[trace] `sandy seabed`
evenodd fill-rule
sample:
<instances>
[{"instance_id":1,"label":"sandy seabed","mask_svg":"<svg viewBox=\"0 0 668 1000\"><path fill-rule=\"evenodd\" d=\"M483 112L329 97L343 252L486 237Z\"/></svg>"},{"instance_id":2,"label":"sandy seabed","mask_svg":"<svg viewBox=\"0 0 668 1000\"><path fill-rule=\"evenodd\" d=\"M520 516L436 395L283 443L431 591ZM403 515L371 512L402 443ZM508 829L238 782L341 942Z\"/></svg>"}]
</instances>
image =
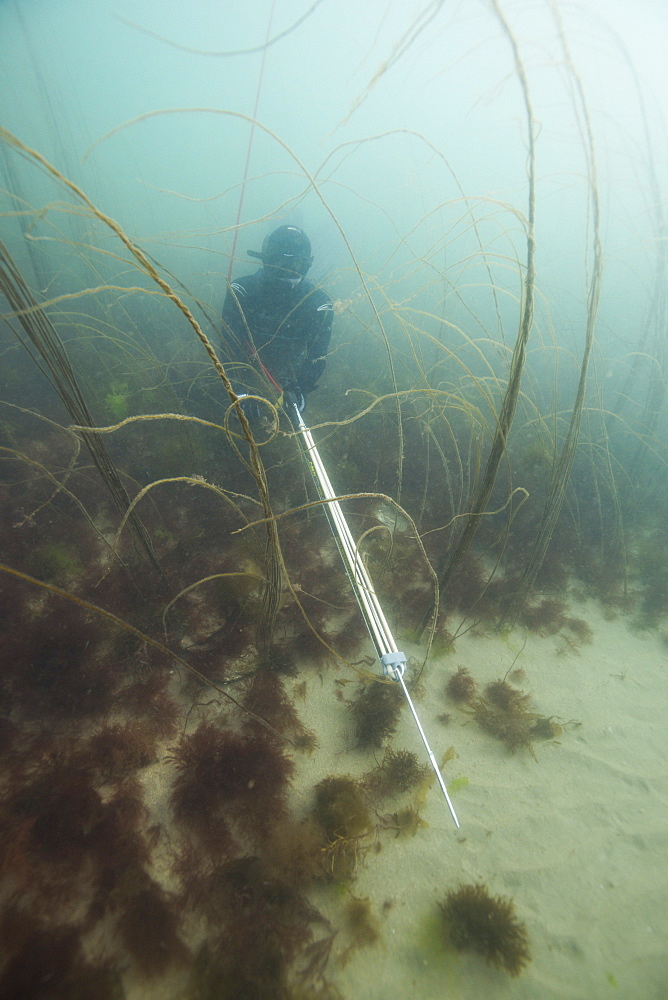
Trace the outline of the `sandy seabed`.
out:
<instances>
[{"instance_id":1,"label":"sandy seabed","mask_svg":"<svg viewBox=\"0 0 668 1000\"><path fill-rule=\"evenodd\" d=\"M338 970L336 951L327 972L348 1000L390 1000L396 998L471 1000L488 997L595 1000L606 998L657 1000L668 996L668 809L666 645L656 633L633 634L622 620L606 621L594 605L571 609L586 619L593 632L592 642L566 653L559 637L541 638L517 629L505 638L462 636L453 654L430 664L418 710L437 758L452 744L458 754L445 768L447 782L466 776L468 785L452 795L462 827L457 831L435 784L421 813L428 825L411 838L383 840L383 850L366 859L352 888L356 896L370 898L382 932L376 946L351 952ZM485 882L491 894L513 898L518 919L527 924L532 960L517 978L488 965L480 957L441 946L438 901L459 884ZM513 754L462 712L448 705L444 692L446 680L461 665L482 685L503 676L510 667L526 672L520 686L532 695L532 707L542 714L580 723L566 727L557 741L536 741L534 758L523 748ZM341 704L321 696L300 710L305 722L320 733L320 749L308 765L322 771L324 756L331 752L331 772L345 773L353 768L354 751L340 755ZM391 745L420 752L419 737L406 711ZM452 713L446 728L436 717L447 711ZM369 768L367 753L359 762L361 771ZM326 898L315 901L327 913Z\"/></svg>"},{"instance_id":2,"label":"sandy seabed","mask_svg":"<svg viewBox=\"0 0 668 1000\"><path fill-rule=\"evenodd\" d=\"M423 674L417 709L438 761L452 745L456 754L444 767L445 783L462 786L451 795L462 827L457 831L435 782L419 812L425 823L413 836L396 838L391 830L382 831L361 860L356 877L346 890L325 884L307 896L338 931L325 976L346 1000L478 1000L489 997L517 1000L657 1000L668 997L668 734L667 645L659 632L633 633L623 619L606 620L597 605L571 605L571 611L587 621L592 631L591 642L572 648L559 635L543 638L518 628L504 636L463 634L450 655L431 661ZM303 723L318 733L319 746L311 756L300 755L291 805L298 815L309 810L314 785L328 774L367 774L383 756L354 748L350 714L335 693L350 671L330 666L320 675L307 670L287 685L307 682L305 698L296 704ZM489 965L478 954L457 952L446 943L438 905L452 888L481 881L492 895L513 899L517 919L526 925L532 959L517 977ZM460 666L465 666L481 687L513 670L524 672L512 682L531 695L531 710L566 724L557 740L540 740L513 753L446 698L445 683ZM342 904L349 893L369 901L379 936L375 945L356 948L354 938L341 927ZM157 983L125 982L131 1000L178 1000L188 979L177 974ZM147 802L156 814L166 809L171 771L159 762L146 775ZM407 707L390 745L427 759ZM403 644L406 653L419 659L420 649ZM398 806L388 799L388 814Z\"/></svg>"}]
</instances>

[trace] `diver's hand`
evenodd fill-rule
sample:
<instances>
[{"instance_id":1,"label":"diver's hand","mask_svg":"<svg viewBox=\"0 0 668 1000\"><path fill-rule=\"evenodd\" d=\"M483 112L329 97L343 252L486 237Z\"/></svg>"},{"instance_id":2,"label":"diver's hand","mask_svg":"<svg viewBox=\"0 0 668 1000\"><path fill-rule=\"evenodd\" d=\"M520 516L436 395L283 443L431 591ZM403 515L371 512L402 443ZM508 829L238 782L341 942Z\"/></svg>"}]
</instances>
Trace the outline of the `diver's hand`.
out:
<instances>
[{"instance_id":1,"label":"diver's hand","mask_svg":"<svg viewBox=\"0 0 668 1000\"><path fill-rule=\"evenodd\" d=\"M300 413L303 413L306 401L303 393L298 384L292 380L287 380L283 386L283 395L284 405L286 409L295 404Z\"/></svg>"},{"instance_id":2,"label":"diver's hand","mask_svg":"<svg viewBox=\"0 0 668 1000\"><path fill-rule=\"evenodd\" d=\"M241 394L238 398L241 407L247 419L251 422L257 422L261 416L261 409L259 400L250 396L247 394Z\"/></svg>"}]
</instances>

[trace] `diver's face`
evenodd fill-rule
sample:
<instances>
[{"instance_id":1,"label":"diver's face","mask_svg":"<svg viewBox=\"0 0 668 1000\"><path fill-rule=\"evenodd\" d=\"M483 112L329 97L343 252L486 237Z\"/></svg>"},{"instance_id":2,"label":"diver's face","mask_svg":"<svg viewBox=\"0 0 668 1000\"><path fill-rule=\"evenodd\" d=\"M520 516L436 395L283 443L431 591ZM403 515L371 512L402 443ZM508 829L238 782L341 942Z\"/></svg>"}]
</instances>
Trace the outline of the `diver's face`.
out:
<instances>
[{"instance_id":1,"label":"diver's face","mask_svg":"<svg viewBox=\"0 0 668 1000\"><path fill-rule=\"evenodd\" d=\"M312 258L304 256L279 253L275 253L266 256L263 260L265 271L272 280L287 282L291 284L298 284L308 271L311 265Z\"/></svg>"}]
</instances>

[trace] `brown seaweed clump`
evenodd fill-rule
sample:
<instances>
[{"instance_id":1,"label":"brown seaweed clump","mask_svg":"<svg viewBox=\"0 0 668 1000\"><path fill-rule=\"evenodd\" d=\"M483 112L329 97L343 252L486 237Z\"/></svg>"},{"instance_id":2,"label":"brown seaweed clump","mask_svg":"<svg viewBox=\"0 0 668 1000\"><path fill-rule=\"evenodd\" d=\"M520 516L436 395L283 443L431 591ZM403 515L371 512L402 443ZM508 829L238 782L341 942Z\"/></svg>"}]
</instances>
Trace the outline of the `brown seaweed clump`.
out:
<instances>
[{"instance_id":1,"label":"brown seaweed clump","mask_svg":"<svg viewBox=\"0 0 668 1000\"><path fill-rule=\"evenodd\" d=\"M374 829L372 817L363 795L361 784L349 776L328 776L315 787L315 803L311 816L323 832L327 842L322 849L322 865L326 875L338 881L345 881L354 878L360 862L369 846L369 838Z\"/></svg>"},{"instance_id":2,"label":"brown seaweed clump","mask_svg":"<svg viewBox=\"0 0 668 1000\"><path fill-rule=\"evenodd\" d=\"M315 789L316 798L313 815L324 831L330 841L337 837L356 837L368 834L373 828L373 822L369 810L362 794L360 784L349 776L329 776L319 782Z\"/></svg>"},{"instance_id":3,"label":"brown seaweed clump","mask_svg":"<svg viewBox=\"0 0 668 1000\"><path fill-rule=\"evenodd\" d=\"M374 797L381 798L397 795L419 786L431 776L431 768L429 764L421 764L415 753L405 750L397 750L387 749L380 764L370 772L366 779L365 783L370 792Z\"/></svg>"},{"instance_id":4,"label":"brown seaweed clump","mask_svg":"<svg viewBox=\"0 0 668 1000\"><path fill-rule=\"evenodd\" d=\"M446 693L451 700L457 703L465 702L470 703L473 699L476 693L476 682L466 667L460 667L455 674L452 675L446 686Z\"/></svg>"},{"instance_id":5,"label":"brown seaweed clump","mask_svg":"<svg viewBox=\"0 0 668 1000\"><path fill-rule=\"evenodd\" d=\"M503 679L499 679L488 684L485 689L485 698L491 703L504 711L520 713L525 710L530 700L530 695L509 684Z\"/></svg>"},{"instance_id":6,"label":"brown seaweed clump","mask_svg":"<svg viewBox=\"0 0 668 1000\"><path fill-rule=\"evenodd\" d=\"M463 709L466 713L472 715L481 727L506 744L512 753L521 748L527 749L535 759L532 743L538 739L555 740L561 735L566 727L580 725L576 720L557 722L554 716L548 717L536 712L529 710L531 696L507 683L504 678L490 683L485 688L484 695L474 699L469 709Z\"/></svg>"},{"instance_id":7,"label":"brown seaweed clump","mask_svg":"<svg viewBox=\"0 0 668 1000\"><path fill-rule=\"evenodd\" d=\"M294 765L272 735L265 732L237 733L205 720L192 734L182 736L178 744L171 749L171 760L175 763L177 772L170 795L170 803L177 821L195 834L201 846L212 851L217 856L230 850L234 841L229 825L230 819L238 831L255 839L269 836L276 821L287 813L285 800Z\"/></svg>"},{"instance_id":8,"label":"brown seaweed clump","mask_svg":"<svg viewBox=\"0 0 668 1000\"><path fill-rule=\"evenodd\" d=\"M342 966L346 964L352 954L362 948L375 946L380 939L380 930L369 899L356 897L351 894L344 908L345 929L350 942L341 956Z\"/></svg>"},{"instance_id":9,"label":"brown seaweed clump","mask_svg":"<svg viewBox=\"0 0 668 1000\"><path fill-rule=\"evenodd\" d=\"M543 717L528 710L529 696L501 679L487 685L484 697L477 697L471 704L471 713L480 726L492 735L506 744L510 751L514 752L521 747L528 749L531 754L535 757L531 743L538 735L534 728L537 721Z\"/></svg>"},{"instance_id":10,"label":"brown seaweed clump","mask_svg":"<svg viewBox=\"0 0 668 1000\"><path fill-rule=\"evenodd\" d=\"M355 728L358 745L363 748L380 749L385 739L391 736L396 730L403 701L401 689L382 681L374 681L363 689L360 695L350 705L355 721Z\"/></svg>"},{"instance_id":11,"label":"brown seaweed clump","mask_svg":"<svg viewBox=\"0 0 668 1000\"><path fill-rule=\"evenodd\" d=\"M517 920L513 900L504 896L491 897L485 885L461 885L457 890L451 890L439 905L447 936L457 950L472 951L482 955L488 963L506 971L516 977L530 960L526 926Z\"/></svg>"}]
</instances>

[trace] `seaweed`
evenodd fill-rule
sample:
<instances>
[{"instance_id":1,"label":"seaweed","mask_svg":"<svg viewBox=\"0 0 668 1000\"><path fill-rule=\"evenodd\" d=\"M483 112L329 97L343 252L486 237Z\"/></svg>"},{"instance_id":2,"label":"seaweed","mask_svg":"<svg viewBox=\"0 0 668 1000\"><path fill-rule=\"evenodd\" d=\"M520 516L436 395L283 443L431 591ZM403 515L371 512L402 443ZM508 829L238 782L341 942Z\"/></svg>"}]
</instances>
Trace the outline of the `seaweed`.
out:
<instances>
[{"instance_id":1,"label":"seaweed","mask_svg":"<svg viewBox=\"0 0 668 1000\"><path fill-rule=\"evenodd\" d=\"M275 824L272 838L263 845L262 856L271 872L278 874L291 885L297 887L306 887L321 880L330 874L325 863L325 856L329 841L321 824L311 815L300 821L288 816Z\"/></svg>"},{"instance_id":2,"label":"seaweed","mask_svg":"<svg viewBox=\"0 0 668 1000\"><path fill-rule=\"evenodd\" d=\"M242 735L208 722L203 722L192 735L182 737L178 744L171 749L171 758L179 771L171 789L170 801L177 820L194 831L202 843L216 852L231 846L227 821L232 818L243 832L256 836L264 836L275 821L285 813L285 794L295 766L274 739L266 731Z\"/></svg>"},{"instance_id":3,"label":"seaweed","mask_svg":"<svg viewBox=\"0 0 668 1000\"><path fill-rule=\"evenodd\" d=\"M530 956L526 926L517 919L513 900L504 896L491 897L486 886L479 884L469 884L450 891L439 905L446 936L457 950L473 951L483 956L488 963L506 971L516 977L530 960Z\"/></svg>"},{"instance_id":4,"label":"seaweed","mask_svg":"<svg viewBox=\"0 0 668 1000\"><path fill-rule=\"evenodd\" d=\"M84 621L79 608L67 607L59 610L45 609L38 620L31 621L29 630L11 637L11 643L17 643L13 650L8 636L3 642L6 667L3 673L2 686L16 708L20 710L24 717L41 721L53 718L73 721L98 716L110 708L118 683L109 659L100 655L100 639L104 633L97 622Z\"/></svg>"},{"instance_id":5,"label":"seaweed","mask_svg":"<svg viewBox=\"0 0 668 1000\"><path fill-rule=\"evenodd\" d=\"M83 569L80 552L61 542L51 541L32 548L27 564L27 570L31 575L50 582L62 580L75 579L82 574Z\"/></svg>"},{"instance_id":6,"label":"seaweed","mask_svg":"<svg viewBox=\"0 0 668 1000\"><path fill-rule=\"evenodd\" d=\"M258 941L251 954L246 949L242 955L236 955L230 950L216 950L207 942L200 948L192 968L186 997L190 1000L236 1000L241 997L256 1000L292 1000L287 980L287 968L273 945L262 945Z\"/></svg>"},{"instance_id":7,"label":"seaweed","mask_svg":"<svg viewBox=\"0 0 668 1000\"><path fill-rule=\"evenodd\" d=\"M383 681L374 681L364 687L356 699L349 704L355 721L355 732L358 744L362 748L380 749L384 741L394 733L397 727L403 702L402 692L398 687Z\"/></svg>"},{"instance_id":8,"label":"seaweed","mask_svg":"<svg viewBox=\"0 0 668 1000\"><path fill-rule=\"evenodd\" d=\"M94 893L89 909L88 921L93 922L109 909L113 908L119 898L130 893L144 882L144 866L150 862L150 848L140 831L140 826L148 815L148 810L139 797L124 786L123 790L118 792L106 802L100 820L91 831L88 844L90 857L95 865L92 883Z\"/></svg>"},{"instance_id":9,"label":"seaweed","mask_svg":"<svg viewBox=\"0 0 668 1000\"><path fill-rule=\"evenodd\" d=\"M143 885L124 900L123 911L118 921L118 930L125 946L144 976L151 977L164 972L167 967L175 963L184 964L191 955L177 932L180 923L174 900L169 897L160 886L146 875Z\"/></svg>"},{"instance_id":10,"label":"seaweed","mask_svg":"<svg viewBox=\"0 0 668 1000\"><path fill-rule=\"evenodd\" d=\"M321 826L328 838L332 840L337 837L354 837L370 833L373 827L370 811L365 801L361 784L349 776L329 776L319 782L315 789L315 804L313 810L313 816Z\"/></svg>"},{"instance_id":11,"label":"seaweed","mask_svg":"<svg viewBox=\"0 0 668 1000\"><path fill-rule=\"evenodd\" d=\"M343 914L345 930L351 941L341 956L341 961L344 966L352 953L362 948L367 948L376 945L380 939L380 932L377 920L374 916L370 900L366 898L359 898L351 894L344 907Z\"/></svg>"},{"instance_id":12,"label":"seaweed","mask_svg":"<svg viewBox=\"0 0 668 1000\"><path fill-rule=\"evenodd\" d=\"M549 739L555 739L562 734L564 725L558 723L551 718L539 716L531 728L531 732L535 738Z\"/></svg>"},{"instance_id":13,"label":"seaweed","mask_svg":"<svg viewBox=\"0 0 668 1000\"><path fill-rule=\"evenodd\" d=\"M217 999L251 997L255 1000L291 1000L301 995L291 984L293 970L304 977L321 976L328 957L333 937L328 922L297 890L269 869L258 856L246 856L217 866L207 873L199 899L209 917L213 916L223 932L211 938L198 955L194 964L190 997ZM313 942L313 927L321 924L325 930L325 937Z\"/></svg>"},{"instance_id":14,"label":"seaweed","mask_svg":"<svg viewBox=\"0 0 668 1000\"><path fill-rule=\"evenodd\" d=\"M261 668L255 671L246 688L242 702L244 707L253 714L248 716L245 721L246 730L256 732L266 730L257 717L266 721L277 731L290 737L291 743L305 749L312 744L311 736L302 723L279 675L269 670Z\"/></svg>"},{"instance_id":15,"label":"seaweed","mask_svg":"<svg viewBox=\"0 0 668 1000\"><path fill-rule=\"evenodd\" d=\"M334 638L320 623L317 619L313 621L313 615L309 612L309 618L312 628L304 622L301 630L290 640L291 652L298 661L312 667L320 667L332 662L334 658L328 647L332 645Z\"/></svg>"},{"instance_id":16,"label":"seaweed","mask_svg":"<svg viewBox=\"0 0 668 1000\"><path fill-rule=\"evenodd\" d=\"M365 783L371 794L379 798L387 797L405 792L423 783L431 775L431 767L427 764L420 764L416 754L410 751L387 749L380 764L365 777Z\"/></svg>"},{"instance_id":17,"label":"seaweed","mask_svg":"<svg viewBox=\"0 0 668 1000\"><path fill-rule=\"evenodd\" d=\"M414 837L420 828L424 828L428 827L428 823L422 819L417 809L409 806L394 813L387 817L384 817L384 829L394 829L396 832L395 837Z\"/></svg>"},{"instance_id":18,"label":"seaweed","mask_svg":"<svg viewBox=\"0 0 668 1000\"><path fill-rule=\"evenodd\" d=\"M325 873L337 880L346 880L354 877L360 860L368 846L367 840L374 828L370 812L363 795L363 786L349 776L331 776L322 780L315 788L316 799L311 816L320 826L324 833L326 841L322 854L322 862Z\"/></svg>"},{"instance_id":19,"label":"seaweed","mask_svg":"<svg viewBox=\"0 0 668 1000\"><path fill-rule=\"evenodd\" d=\"M593 632L589 624L583 619L572 617L566 617L564 620L564 627L568 629L575 637L579 642L587 644L591 642L593 637Z\"/></svg>"},{"instance_id":20,"label":"seaweed","mask_svg":"<svg viewBox=\"0 0 668 1000\"><path fill-rule=\"evenodd\" d=\"M507 745L511 753L524 746L535 759L532 743L535 739L552 739L561 734L566 723L560 724L554 721L554 717L546 717L539 713L529 710L531 696L509 684L504 678L492 682L486 686L484 696L477 697L466 712L473 716L480 726Z\"/></svg>"},{"instance_id":21,"label":"seaweed","mask_svg":"<svg viewBox=\"0 0 668 1000\"><path fill-rule=\"evenodd\" d=\"M162 669L155 669L146 678L134 681L119 692L118 701L130 715L141 718L143 725L149 726L159 738L173 737L176 733L180 710L179 706L167 691L171 678L169 671Z\"/></svg>"},{"instance_id":22,"label":"seaweed","mask_svg":"<svg viewBox=\"0 0 668 1000\"><path fill-rule=\"evenodd\" d=\"M515 705L509 709L503 708L483 698L477 698L472 705L472 714L479 725L492 735L504 742L512 752L521 747L527 748L534 757L531 741L534 736L532 729L537 717L534 713L527 712L523 704Z\"/></svg>"},{"instance_id":23,"label":"seaweed","mask_svg":"<svg viewBox=\"0 0 668 1000\"><path fill-rule=\"evenodd\" d=\"M274 673L285 676L292 677L296 676L299 672L294 653L286 644L279 644L274 642L271 646L261 652L258 659L259 670L266 673Z\"/></svg>"},{"instance_id":24,"label":"seaweed","mask_svg":"<svg viewBox=\"0 0 668 1000\"><path fill-rule=\"evenodd\" d=\"M78 927L65 924L53 929L45 927L41 922L9 909L2 922L3 950L10 955L0 975L0 997L10 1000L33 998L37 1000L89 1000L92 996L99 1000L117 1000L122 994L117 976L107 962L96 967L90 964L84 956ZM7 933L11 923L11 936Z\"/></svg>"},{"instance_id":25,"label":"seaweed","mask_svg":"<svg viewBox=\"0 0 668 1000\"><path fill-rule=\"evenodd\" d=\"M129 777L131 772L145 767L156 760L156 749L157 739L155 733L138 721L133 720L124 724L115 724L107 727L94 734L88 741L82 752L82 760L86 761L88 766L98 771L103 782L117 782Z\"/></svg>"},{"instance_id":26,"label":"seaweed","mask_svg":"<svg viewBox=\"0 0 668 1000\"><path fill-rule=\"evenodd\" d=\"M547 598L535 605L529 606L523 605L516 619L527 628L543 637L557 633L566 625L566 605L561 601L555 599Z\"/></svg>"},{"instance_id":27,"label":"seaweed","mask_svg":"<svg viewBox=\"0 0 668 1000\"><path fill-rule=\"evenodd\" d=\"M149 860L150 852L139 830L147 815L138 789L126 780L121 791L103 797L100 793L98 769L91 760L88 745L81 747L75 738L23 737L16 759L8 770L0 822L0 851L2 855L3 892L11 885L20 895L22 905L27 912L57 914L62 923L74 916L88 929L116 904L113 897L118 886L126 883L131 872L139 872Z\"/></svg>"},{"instance_id":28,"label":"seaweed","mask_svg":"<svg viewBox=\"0 0 668 1000\"><path fill-rule=\"evenodd\" d=\"M446 692L449 698L456 703L467 702L471 702L476 694L477 684L466 667L459 667L456 673L451 676L446 686Z\"/></svg>"},{"instance_id":29,"label":"seaweed","mask_svg":"<svg viewBox=\"0 0 668 1000\"><path fill-rule=\"evenodd\" d=\"M27 832L26 845L34 856L73 872L79 868L86 852L91 833L103 815L104 807L98 792L93 788L88 775L64 765L42 769L33 781L20 788L10 800L10 810L18 824L24 826Z\"/></svg>"},{"instance_id":30,"label":"seaweed","mask_svg":"<svg viewBox=\"0 0 668 1000\"><path fill-rule=\"evenodd\" d=\"M345 658L353 656L367 637L366 627L360 613L356 610L349 615L344 620L337 628L331 643L339 655Z\"/></svg>"},{"instance_id":31,"label":"seaweed","mask_svg":"<svg viewBox=\"0 0 668 1000\"><path fill-rule=\"evenodd\" d=\"M511 686L504 679L500 679L488 684L485 689L485 694L487 701L505 712L519 716L525 711L527 705L530 700L530 695L525 694L520 690Z\"/></svg>"}]
</instances>

